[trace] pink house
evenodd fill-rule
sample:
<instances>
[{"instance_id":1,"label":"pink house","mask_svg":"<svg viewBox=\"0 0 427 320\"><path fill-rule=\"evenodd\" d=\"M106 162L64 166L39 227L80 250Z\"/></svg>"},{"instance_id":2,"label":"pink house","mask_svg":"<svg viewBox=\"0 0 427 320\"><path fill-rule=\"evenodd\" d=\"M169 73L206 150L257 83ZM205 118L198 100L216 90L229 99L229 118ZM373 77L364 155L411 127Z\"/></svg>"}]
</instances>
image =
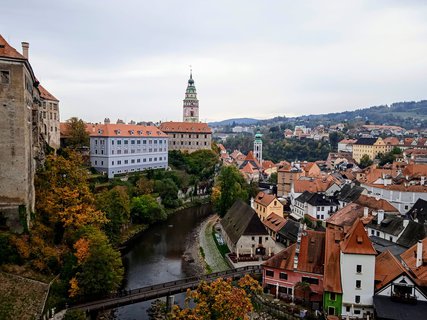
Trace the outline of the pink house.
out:
<instances>
[{"instance_id":1,"label":"pink house","mask_svg":"<svg viewBox=\"0 0 427 320\"><path fill-rule=\"evenodd\" d=\"M263 286L265 290L279 298L286 299L308 301L312 303L321 303L323 296L323 280L324 268L325 246L325 232L306 230L299 233L299 237L298 242L290 246L265 262L262 266L263 280Z\"/></svg>"}]
</instances>

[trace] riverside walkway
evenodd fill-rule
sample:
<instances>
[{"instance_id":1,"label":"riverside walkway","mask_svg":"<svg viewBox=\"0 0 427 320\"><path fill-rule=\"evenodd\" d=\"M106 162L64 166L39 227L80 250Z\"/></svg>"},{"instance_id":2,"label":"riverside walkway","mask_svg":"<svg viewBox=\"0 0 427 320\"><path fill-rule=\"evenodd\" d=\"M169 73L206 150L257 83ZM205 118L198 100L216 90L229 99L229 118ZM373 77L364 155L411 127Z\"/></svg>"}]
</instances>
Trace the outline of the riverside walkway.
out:
<instances>
[{"instance_id":1,"label":"riverside walkway","mask_svg":"<svg viewBox=\"0 0 427 320\"><path fill-rule=\"evenodd\" d=\"M238 279L248 274L260 274L261 270L260 266L248 266L209 274L196 277L184 278L184 279L162 283L144 287L125 291L103 299L80 304L70 307L70 309L80 309L88 313L109 309L136 303L161 297L169 296L175 294L188 291L186 289L195 289L199 285L200 281L205 281L210 282L220 278L227 278Z\"/></svg>"}]
</instances>

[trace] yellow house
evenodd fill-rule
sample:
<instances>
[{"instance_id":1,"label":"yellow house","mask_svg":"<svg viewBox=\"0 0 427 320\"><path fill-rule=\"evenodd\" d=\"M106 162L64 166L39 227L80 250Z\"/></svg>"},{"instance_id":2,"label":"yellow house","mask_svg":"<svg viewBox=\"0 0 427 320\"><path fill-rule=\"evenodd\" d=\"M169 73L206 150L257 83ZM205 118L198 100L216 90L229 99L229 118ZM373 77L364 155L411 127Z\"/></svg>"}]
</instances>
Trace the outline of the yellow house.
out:
<instances>
[{"instance_id":1,"label":"yellow house","mask_svg":"<svg viewBox=\"0 0 427 320\"><path fill-rule=\"evenodd\" d=\"M265 221L270 214L274 213L283 218L283 205L278 200L275 195L267 194L263 192L259 192L254 200L253 207L261 220L261 221Z\"/></svg>"},{"instance_id":2,"label":"yellow house","mask_svg":"<svg viewBox=\"0 0 427 320\"><path fill-rule=\"evenodd\" d=\"M365 154L369 156L369 158L373 160L380 153L385 153L389 151L390 147L384 142L382 138L359 138L353 146L353 152L352 156L356 162L360 162L361 159Z\"/></svg>"}]
</instances>

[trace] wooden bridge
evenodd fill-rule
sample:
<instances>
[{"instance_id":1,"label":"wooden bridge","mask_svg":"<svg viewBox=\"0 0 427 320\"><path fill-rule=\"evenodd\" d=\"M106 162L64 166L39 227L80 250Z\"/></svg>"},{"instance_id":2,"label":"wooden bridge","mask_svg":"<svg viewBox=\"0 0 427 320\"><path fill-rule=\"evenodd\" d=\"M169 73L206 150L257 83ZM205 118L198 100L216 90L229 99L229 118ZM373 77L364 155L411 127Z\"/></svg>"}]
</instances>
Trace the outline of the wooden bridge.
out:
<instances>
[{"instance_id":1,"label":"wooden bridge","mask_svg":"<svg viewBox=\"0 0 427 320\"><path fill-rule=\"evenodd\" d=\"M197 277L193 277L157 284L136 289L122 291L105 299L80 304L70 307L70 309L81 309L88 313L109 309L132 304L161 297L169 296L175 294L188 291L186 289L195 289L199 285L200 281L205 281L210 282L219 278L227 278L238 279L247 274L261 274L261 266L247 266L220 272L213 273Z\"/></svg>"}]
</instances>

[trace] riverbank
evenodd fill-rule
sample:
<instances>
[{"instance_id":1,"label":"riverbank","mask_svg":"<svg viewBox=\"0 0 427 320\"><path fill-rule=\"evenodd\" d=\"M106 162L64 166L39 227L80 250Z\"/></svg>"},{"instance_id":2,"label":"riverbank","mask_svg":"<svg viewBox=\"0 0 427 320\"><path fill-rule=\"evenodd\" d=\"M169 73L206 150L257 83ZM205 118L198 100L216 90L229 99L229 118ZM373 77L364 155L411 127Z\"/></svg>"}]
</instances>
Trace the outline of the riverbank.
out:
<instances>
[{"instance_id":1,"label":"riverbank","mask_svg":"<svg viewBox=\"0 0 427 320\"><path fill-rule=\"evenodd\" d=\"M207 218L196 228L193 231L188 238L186 244L186 250L183 256L184 261L185 273L189 276L194 276L214 272L224 271L230 269L229 266L221 255L216 245L212 235L212 228L218 219L218 215L212 215Z\"/></svg>"}]
</instances>

